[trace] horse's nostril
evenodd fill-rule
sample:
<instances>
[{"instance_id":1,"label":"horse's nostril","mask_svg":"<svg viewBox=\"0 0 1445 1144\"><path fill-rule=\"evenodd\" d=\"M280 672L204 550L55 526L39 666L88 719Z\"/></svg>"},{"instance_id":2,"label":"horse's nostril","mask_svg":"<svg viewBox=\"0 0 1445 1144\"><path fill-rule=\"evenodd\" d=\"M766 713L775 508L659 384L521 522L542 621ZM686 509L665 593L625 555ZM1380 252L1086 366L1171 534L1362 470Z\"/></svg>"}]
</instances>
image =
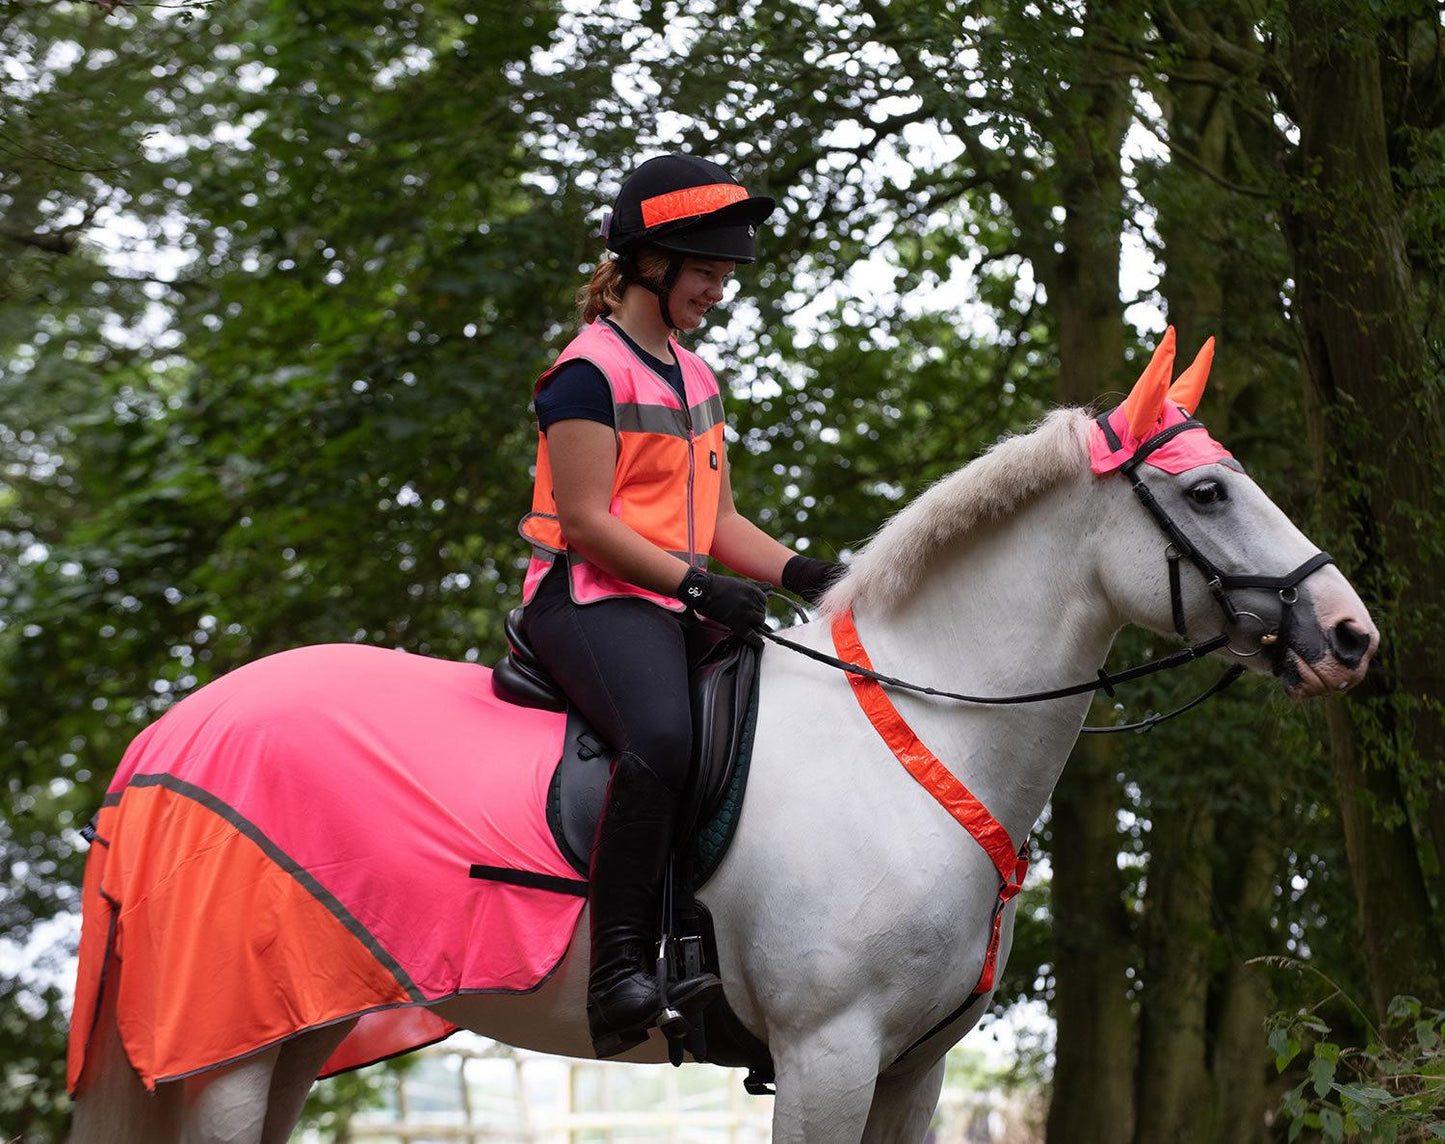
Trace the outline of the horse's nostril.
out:
<instances>
[{"instance_id":1,"label":"horse's nostril","mask_svg":"<svg viewBox=\"0 0 1445 1144\"><path fill-rule=\"evenodd\" d=\"M1358 666L1371 646L1372 638L1368 631L1360 627L1352 619L1345 619L1336 624L1330 633L1330 644L1337 658L1348 667L1353 668Z\"/></svg>"}]
</instances>

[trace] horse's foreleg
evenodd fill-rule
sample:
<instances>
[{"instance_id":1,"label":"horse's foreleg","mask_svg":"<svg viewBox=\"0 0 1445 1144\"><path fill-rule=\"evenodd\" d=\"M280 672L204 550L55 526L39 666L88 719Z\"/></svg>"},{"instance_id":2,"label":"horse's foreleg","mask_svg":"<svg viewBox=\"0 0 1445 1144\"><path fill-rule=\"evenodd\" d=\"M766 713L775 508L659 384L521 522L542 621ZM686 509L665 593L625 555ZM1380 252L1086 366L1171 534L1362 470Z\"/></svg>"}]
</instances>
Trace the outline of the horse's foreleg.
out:
<instances>
[{"instance_id":1,"label":"horse's foreleg","mask_svg":"<svg viewBox=\"0 0 1445 1144\"><path fill-rule=\"evenodd\" d=\"M356 1024L354 1019L299 1035L283 1044L272 1073L261 1144L285 1144L299 1118L311 1086L327 1060Z\"/></svg>"},{"instance_id":2,"label":"horse's foreleg","mask_svg":"<svg viewBox=\"0 0 1445 1144\"><path fill-rule=\"evenodd\" d=\"M769 1037L775 1058L776 1090L772 1140L778 1144L853 1144L861 1139L869 1114L878 1070L878 1049L873 1025L845 1015L799 1039Z\"/></svg>"},{"instance_id":3,"label":"horse's foreleg","mask_svg":"<svg viewBox=\"0 0 1445 1144\"><path fill-rule=\"evenodd\" d=\"M943 1083L946 1061L941 1057L932 1068L899 1076L881 1075L877 1082L863 1140L880 1144L906 1144L923 1141L926 1137Z\"/></svg>"}]
</instances>

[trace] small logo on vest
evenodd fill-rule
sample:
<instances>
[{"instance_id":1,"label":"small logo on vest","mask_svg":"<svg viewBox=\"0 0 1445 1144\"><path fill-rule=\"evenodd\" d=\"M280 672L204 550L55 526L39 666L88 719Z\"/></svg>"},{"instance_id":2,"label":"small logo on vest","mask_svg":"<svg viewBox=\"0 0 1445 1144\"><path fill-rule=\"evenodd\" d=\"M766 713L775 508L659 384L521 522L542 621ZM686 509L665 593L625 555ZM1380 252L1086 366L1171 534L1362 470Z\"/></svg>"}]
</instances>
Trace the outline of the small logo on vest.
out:
<instances>
[{"instance_id":1,"label":"small logo on vest","mask_svg":"<svg viewBox=\"0 0 1445 1144\"><path fill-rule=\"evenodd\" d=\"M709 458L709 462L711 470L718 470L719 466L719 457L716 451L710 451Z\"/></svg>"}]
</instances>

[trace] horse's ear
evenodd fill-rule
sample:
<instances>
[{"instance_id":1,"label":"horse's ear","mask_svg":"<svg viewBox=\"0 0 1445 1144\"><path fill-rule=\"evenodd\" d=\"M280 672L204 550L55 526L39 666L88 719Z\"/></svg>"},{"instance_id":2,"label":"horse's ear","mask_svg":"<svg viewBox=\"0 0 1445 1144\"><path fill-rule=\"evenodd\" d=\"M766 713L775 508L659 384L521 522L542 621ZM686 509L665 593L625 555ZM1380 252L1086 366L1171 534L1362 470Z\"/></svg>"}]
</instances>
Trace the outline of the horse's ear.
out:
<instances>
[{"instance_id":1,"label":"horse's ear","mask_svg":"<svg viewBox=\"0 0 1445 1144\"><path fill-rule=\"evenodd\" d=\"M1138 440L1145 438L1161 416L1168 393L1175 353L1175 329L1170 325L1151 359L1123 404L1131 436Z\"/></svg>"},{"instance_id":2,"label":"horse's ear","mask_svg":"<svg viewBox=\"0 0 1445 1144\"><path fill-rule=\"evenodd\" d=\"M1203 345L1194 361L1172 386L1168 393L1168 398L1182 407L1191 416L1198 408L1209 374L1214 354L1215 338L1211 336Z\"/></svg>"}]
</instances>

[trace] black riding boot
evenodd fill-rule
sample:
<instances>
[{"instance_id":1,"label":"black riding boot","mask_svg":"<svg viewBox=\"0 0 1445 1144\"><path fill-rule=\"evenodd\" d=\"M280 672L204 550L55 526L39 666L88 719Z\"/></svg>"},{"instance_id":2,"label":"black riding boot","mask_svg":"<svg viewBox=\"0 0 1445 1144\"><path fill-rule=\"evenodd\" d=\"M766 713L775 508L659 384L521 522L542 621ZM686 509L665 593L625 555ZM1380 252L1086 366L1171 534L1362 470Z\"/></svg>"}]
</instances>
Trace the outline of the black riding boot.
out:
<instances>
[{"instance_id":1,"label":"black riding boot","mask_svg":"<svg viewBox=\"0 0 1445 1144\"><path fill-rule=\"evenodd\" d=\"M663 1007L655 973L660 922L660 891L671 848L678 798L637 756L623 752L615 762L591 856L589 880L591 956L587 1012L594 1050L599 1058L611 1057L643 1041ZM668 1002L675 1008L697 1008L711 999L722 987L717 976L706 973L668 984Z\"/></svg>"}]
</instances>

